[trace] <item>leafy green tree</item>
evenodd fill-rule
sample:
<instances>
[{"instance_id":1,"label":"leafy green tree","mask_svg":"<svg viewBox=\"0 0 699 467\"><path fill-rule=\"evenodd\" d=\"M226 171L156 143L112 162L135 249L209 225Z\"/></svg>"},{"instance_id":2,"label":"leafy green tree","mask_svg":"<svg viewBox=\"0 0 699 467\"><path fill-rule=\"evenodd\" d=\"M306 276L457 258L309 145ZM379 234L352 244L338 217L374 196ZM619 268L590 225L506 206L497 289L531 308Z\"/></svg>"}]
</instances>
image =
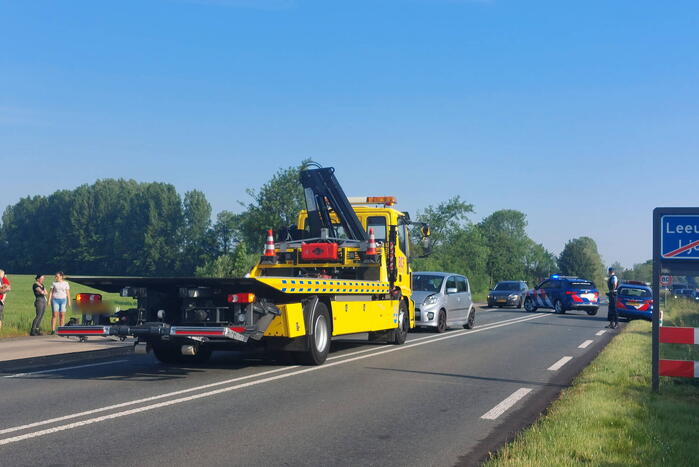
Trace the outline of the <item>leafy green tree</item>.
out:
<instances>
[{"instance_id":1,"label":"leafy green tree","mask_svg":"<svg viewBox=\"0 0 699 467\"><path fill-rule=\"evenodd\" d=\"M527 223L525 214L515 210L499 210L482 220L478 226L482 233L489 249L486 271L490 278L491 285L501 280L522 280L528 276L526 261L531 242L527 235L525 230Z\"/></svg>"},{"instance_id":2,"label":"leafy green tree","mask_svg":"<svg viewBox=\"0 0 699 467\"><path fill-rule=\"evenodd\" d=\"M534 285L545 278L556 272L558 268L556 257L542 245L530 240L524 258L526 274L526 278L530 285Z\"/></svg>"},{"instance_id":3,"label":"leafy green tree","mask_svg":"<svg viewBox=\"0 0 699 467\"><path fill-rule=\"evenodd\" d=\"M193 190L185 193L183 204L183 251L181 268L183 272L188 274L194 272L197 265L202 264L206 261L207 245L207 235L211 222L211 206L202 192L198 190Z\"/></svg>"},{"instance_id":4,"label":"leafy green tree","mask_svg":"<svg viewBox=\"0 0 699 467\"><path fill-rule=\"evenodd\" d=\"M592 280L598 284L604 283L604 267L595 242L592 238L583 236L578 238L573 239L567 242L559 257L558 262L561 274L576 276Z\"/></svg>"},{"instance_id":5,"label":"leafy green tree","mask_svg":"<svg viewBox=\"0 0 699 467\"><path fill-rule=\"evenodd\" d=\"M249 248L257 252L262 250L267 229L275 230L295 224L299 213L305 206L303 191L299 181L300 170L310 161L305 160L298 166L277 171L270 180L263 185L258 191L251 189L246 190L252 201L246 205L246 209L240 216L239 227L242 239L244 239Z\"/></svg>"},{"instance_id":6,"label":"leafy green tree","mask_svg":"<svg viewBox=\"0 0 699 467\"><path fill-rule=\"evenodd\" d=\"M247 253L247 248L242 240L236 246L232 253L223 254L201 266L197 267L196 271L196 275L202 277L243 277L254 265L260 255L251 254Z\"/></svg>"},{"instance_id":7,"label":"leafy green tree","mask_svg":"<svg viewBox=\"0 0 699 467\"><path fill-rule=\"evenodd\" d=\"M455 235L466 227L469 223L468 215L473 213L473 205L462 201L459 196L455 196L446 201L434 206L430 205L416 216L419 221L428 223L431 231L431 241L435 248L447 243ZM413 229L413 241L417 243L422 238L418 229Z\"/></svg>"},{"instance_id":8,"label":"leafy green tree","mask_svg":"<svg viewBox=\"0 0 699 467\"><path fill-rule=\"evenodd\" d=\"M212 229L212 233L214 248L217 254L228 254L233 250L240 239L240 228L241 216L230 211L224 210L217 214L217 219Z\"/></svg>"}]
</instances>

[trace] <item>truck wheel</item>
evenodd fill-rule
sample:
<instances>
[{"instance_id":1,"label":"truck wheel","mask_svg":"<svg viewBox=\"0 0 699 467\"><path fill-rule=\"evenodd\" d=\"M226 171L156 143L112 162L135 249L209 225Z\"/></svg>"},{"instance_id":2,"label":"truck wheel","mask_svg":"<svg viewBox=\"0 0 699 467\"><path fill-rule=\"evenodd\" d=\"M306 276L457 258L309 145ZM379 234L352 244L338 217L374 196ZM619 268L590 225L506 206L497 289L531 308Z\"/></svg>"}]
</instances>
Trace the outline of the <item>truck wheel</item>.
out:
<instances>
[{"instance_id":1,"label":"truck wheel","mask_svg":"<svg viewBox=\"0 0 699 467\"><path fill-rule=\"evenodd\" d=\"M469 313L469 315L466 323L463 327L466 329L473 329L475 326L475 309L472 308Z\"/></svg>"},{"instance_id":2,"label":"truck wheel","mask_svg":"<svg viewBox=\"0 0 699 467\"><path fill-rule=\"evenodd\" d=\"M313 313L309 324L311 332L307 337L309 344L309 350L299 353L297 356L299 363L310 365L320 365L325 362L329 352L331 337L329 314L326 306L322 302L318 302Z\"/></svg>"},{"instance_id":3,"label":"truck wheel","mask_svg":"<svg viewBox=\"0 0 699 467\"><path fill-rule=\"evenodd\" d=\"M399 305L398 318L398 325L394 332L392 343L396 345L402 345L406 341L410 325L408 310L407 306L405 301L401 300Z\"/></svg>"},{"instance_id":4,"label":"truck wheel","mask_svg":"<svg viewBox=\"0 0 699 467\"><path fill-rule=\"evenodd\" d=\"M527 297L524 302L524 309L528 312L534 312L538 309L537 308L534 304L533 300L529 297Z\"/></svg>"}]
</instances>

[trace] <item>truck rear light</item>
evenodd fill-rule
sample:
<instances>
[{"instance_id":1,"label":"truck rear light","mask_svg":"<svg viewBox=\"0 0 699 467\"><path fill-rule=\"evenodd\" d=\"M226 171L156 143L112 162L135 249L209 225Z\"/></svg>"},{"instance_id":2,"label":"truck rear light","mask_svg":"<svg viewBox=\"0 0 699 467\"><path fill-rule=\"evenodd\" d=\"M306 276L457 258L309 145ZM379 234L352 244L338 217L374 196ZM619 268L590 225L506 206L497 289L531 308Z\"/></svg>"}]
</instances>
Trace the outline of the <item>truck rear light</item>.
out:
<instances>
[{"instance_id":1,"label":"truck rear light","mask_svg":"<svg viewBox=\"0 0 699 467\"><path fill-rule=\"evenodd\" d=\"M251 293L240 293L236 294L229 294L227 298L228 303L253 303L255 300L255 294Z\"/></svg>"},{"instance_id":2,"label":"truck rear light","mask_svg":"<svg viewBox=\"0 0 699 467\"><path fill-rule=\"evenodd\" d=\"M321 260L330 261L338 261L338 244L334 243L302 243L301 259L305 261L317 261Z\"/></svg>"},{"instance_id":3,"label":"truck rear light","mask_svg":"<svg viewBox=\"0 0 699 467\"><path fill-rule=\"evenodd\" d=\"M101 303L102 301L102 295L100 294L80 293L76 295L75 302L80 305L84 304L88 304Z\"/></svg>"}]
</instances>

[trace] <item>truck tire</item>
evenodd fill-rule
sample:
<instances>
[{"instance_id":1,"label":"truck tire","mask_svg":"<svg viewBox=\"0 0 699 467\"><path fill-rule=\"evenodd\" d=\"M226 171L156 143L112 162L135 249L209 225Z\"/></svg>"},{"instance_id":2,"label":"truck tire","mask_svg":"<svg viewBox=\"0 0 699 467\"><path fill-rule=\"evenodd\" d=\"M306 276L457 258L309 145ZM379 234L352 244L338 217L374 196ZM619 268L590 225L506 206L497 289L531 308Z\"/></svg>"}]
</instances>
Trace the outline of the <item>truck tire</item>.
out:
<instances>
[{"instance_id":1,"label":"truck tire","mask_svg":"<svg viewBox=\"0 0 699 467\"><path fill-rule=\"evenodd\" d=\"M309 323L308 324L311 331L307 336L309 349L300 353L296 356L299 363L307 365L320 365L326 361L329 352L331 339L330 317L326 306L323 302L318 302L314 309Z\"/></svg>"},{"instance_id":2,"label":"truck tire","mask_svg":"<svg viewBox=\"0 0 699 467\"><path fill-rule=\"evenodd\" d=\"M393 338L390 342L396 345L402 345L406 341L410 325L408 309L406 302L403 300L401 300L399 305L398 318L398 324L397 328L393 332Z\"/></svg>"}]
</instances>

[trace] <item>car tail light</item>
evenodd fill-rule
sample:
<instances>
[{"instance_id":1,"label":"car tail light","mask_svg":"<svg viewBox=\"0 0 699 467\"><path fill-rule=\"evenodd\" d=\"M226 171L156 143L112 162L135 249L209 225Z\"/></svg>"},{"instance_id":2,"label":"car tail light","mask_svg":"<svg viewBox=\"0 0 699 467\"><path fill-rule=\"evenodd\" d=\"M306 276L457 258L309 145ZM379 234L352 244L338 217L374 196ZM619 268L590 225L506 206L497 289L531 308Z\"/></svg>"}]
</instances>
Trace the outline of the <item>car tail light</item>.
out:
<instances>
[{"instance_id":1,"label":"car tail light","mask_svg":"<svg viewBox=\"0 0 699 467\"><path fill-rule=\"evenodd\" d=\"M251 293L240 293L236 294L229 294L227 298L228 303L253 303L255 300L255 294Z\"/></svg>"},{"instance_id":2,"label":"car tail light","mask_svg":"<svg viewBox=\"0 0 699 467\"><path fill-rule=\"evenodd\" d=\"M76 303L81 305L83 304L87 304L102 303L102 295L100 294L80 293L76 295L75 300Z\"/></svg>"}]
</instances>

